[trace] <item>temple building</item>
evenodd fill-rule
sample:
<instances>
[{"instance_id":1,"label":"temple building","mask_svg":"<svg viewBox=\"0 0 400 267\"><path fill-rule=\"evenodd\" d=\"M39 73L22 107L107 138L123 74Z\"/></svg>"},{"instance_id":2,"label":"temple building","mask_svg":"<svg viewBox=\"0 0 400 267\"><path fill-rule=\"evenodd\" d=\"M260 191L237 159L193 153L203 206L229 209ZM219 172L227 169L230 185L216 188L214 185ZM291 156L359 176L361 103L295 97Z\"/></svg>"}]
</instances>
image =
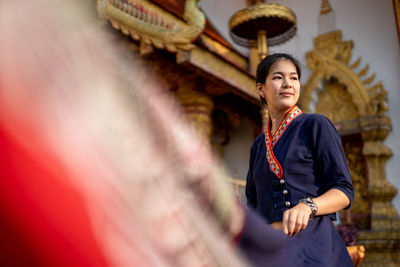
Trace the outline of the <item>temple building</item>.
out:
<instances>
[{"instance_id":1,"label":"temple building","mask_svg":"<svg viewBox=\"0 0 400 267\"><path fill-rule=\"evenodd\" d=\"M356 194L352 209L340 213L340 224L357 234L351 245L362 245L365 250L362 266L400 266L400 197L397 193L400 186L400 86L400 0L355 0L351 1L327 0L279 0L275 1L233 0L214 1L210 0L97 0L97 12L101 26L129 59L140 64L152 74L149 79L157 79L163 88L175 95L199 135L207 140L226 167L228 176L239 196L245 201L243 193L248 165L250 147L255 137L262 133L264 124L269 115L261 109L255 81L255 67L260 59L271 53L280 52L288 53L299 59L302 65L301 92L299 105L304 112L324 114L333 122L340 133Z\"/></svg>"}]
</instances>

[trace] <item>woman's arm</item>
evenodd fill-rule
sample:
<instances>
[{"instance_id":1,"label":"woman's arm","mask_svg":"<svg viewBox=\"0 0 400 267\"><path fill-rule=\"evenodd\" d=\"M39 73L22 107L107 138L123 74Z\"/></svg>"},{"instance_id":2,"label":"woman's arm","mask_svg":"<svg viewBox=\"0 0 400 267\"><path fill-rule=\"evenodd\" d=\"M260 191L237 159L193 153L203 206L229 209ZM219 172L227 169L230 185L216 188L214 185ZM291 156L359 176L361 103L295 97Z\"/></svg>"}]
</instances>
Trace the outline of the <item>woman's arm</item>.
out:
<instances>
[{"instance_id":1,"label":"woman's arm","mask_svg":"<svg viewBox=\"0 0 400 267\"><path fill-rule=\"evenodd\" d=\"M311 207L303 203L299 203L299 204L292 208L285 211L283 215L283 232L288 235L291 236L306 228L308 224L309 219L312 212ZM341 191L337 189L331 189L318 197L313 199L314 203L318 206L318 210L316 215L323 215L333 213L338 211L346 207L350 204L349 198Z\"/></svg>"},{"instance_id":2,"label":"woman's arm","mask_svg":"<svg viewBox=\"0 0 400 267\"><path fill-rule=\"evenodd\" d=\"M341 191L337 189L331 189L322 195L318 197L313 199L318 208L316 215L323 215L333 213L343 209L349 205L350 201L348 197Z\"/></svg>"},{"instance_id":3,"label":"woman's arm","mask_svg":"<svg viewBox=\"0 0 400 267\"><path fill-rule=\"evenodd\" d=\"M314 203L319 207L316 215L322 215L334 213L344 208L349 208L354 198L354 191L349 171L341 142L340 136L333 124L326 117L319 115L315 115L313 123L308 128L311 132L313 143L314 159L318 167L318 173L321 191L325 193L313 199ZM310 207L303 203L301 203L283 213L283 231L290 236L306 228L308 223L309 218L312 211Z\"/></svg>"}]
</instances>

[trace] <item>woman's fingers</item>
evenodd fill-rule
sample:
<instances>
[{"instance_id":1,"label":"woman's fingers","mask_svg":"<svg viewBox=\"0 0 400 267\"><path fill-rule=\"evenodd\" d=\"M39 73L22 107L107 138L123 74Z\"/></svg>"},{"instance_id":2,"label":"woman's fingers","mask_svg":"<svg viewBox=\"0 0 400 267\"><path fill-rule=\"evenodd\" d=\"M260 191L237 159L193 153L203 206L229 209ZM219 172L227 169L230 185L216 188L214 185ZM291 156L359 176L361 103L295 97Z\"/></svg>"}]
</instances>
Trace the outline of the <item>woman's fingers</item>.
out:
<instances>
[{"instance_id":1,"label":"woman's fingers","mask_svg":"<svg viewBox=\"0 0 400 267\"><path fill-rule=\"evenodd\" d=\"M309 218L310 216L306 214L304 214L302 221L302 226L301 230L305 230L308 224Z\"/></svg>"},{"instance_id":2,"label":"woman's fingers","mask_svg":"<svg viewBox=\"0 0 400 267\"><path fill-rule=\"evenodd\" d=\"M282 220L283 228L283 232L288 235L291 236L297 233L302 230L306 229L311 211L310 211L308 206L304 205L298 205L290 209L285 211L283 215L283 222Z\"/></svg>"},{"instance_id":3,"label":"woman's fingers","mask_svg":"<svg viewBox=\"0 0 400 267\"><path fill-rule=\"evenodd\" d=\"M298 215L296 211L291 211L293 212L289 212L288 226L288 230L289 236L291 236L297 232L298 224L297 218L298 220Z\"/></svg>"},{"instance_id":4,"label":"woman's fingers","mask_svg":"<svg viewBox=\"0 0 400 267\"><path fill-rule=\"evenodd\" d=\"M283 217L283 222L282 220L283 225L283 229L284 233L290 236L292 236L296 231L295 232L297 221L297 212L294 210L290 209L285 211Z\"/></svg>"},{"instance_id":5,"label":"woman's fingers","mask_svg":"<svg viewBox=\"0 0 400 267\"><path fill-rule=\"evenodd\" d=\"M288 235L289 235L288 226L288 222L289 214L288 210L286 210L283 215L282 225L283 227L283 232Z\"/></svg>"},{"instance_id":6,"label":"woman's fingers","mask_svg":"<svg viewBox=\"0 0 400 267\"><path fill-rule=\"evenodd\" d=\"M303 216L304 218L303 214L297 214L296 219L295 217L295 222L294 229L292 233L292 235L296 234L300 231L302 230L303 224Z\"/></svg>"}]
</instances>

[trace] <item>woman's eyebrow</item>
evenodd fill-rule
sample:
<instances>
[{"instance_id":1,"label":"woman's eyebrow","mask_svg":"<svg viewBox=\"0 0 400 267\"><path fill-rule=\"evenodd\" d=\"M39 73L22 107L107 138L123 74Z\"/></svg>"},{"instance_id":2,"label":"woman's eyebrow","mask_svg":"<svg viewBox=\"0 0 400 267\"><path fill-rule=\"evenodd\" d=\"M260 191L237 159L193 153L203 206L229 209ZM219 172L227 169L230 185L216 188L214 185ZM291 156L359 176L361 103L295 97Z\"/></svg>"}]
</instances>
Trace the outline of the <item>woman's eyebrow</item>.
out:
<instances>
[{"instance_id":1,"label":"woman's eyebrow","mask_svg":"<svg viewBox=\"0 0 400 267\"><path fill-rule=\"evenodd\" d=\"M283 72L275 72L273 73L271 74L273 75L277 75L275 74L283 75ZM298 75L297 72L292 72L288 73L291 75Z\"/></svg>"},{"instance_id":2,"label":"woman's eyebrow","mask_svg":"<svg viewBox=\"0 0 400 267\"><path fill-rule=\"evenodd\" d=\"M282 72L275 72L271 74L273 75L280 74L281 75L284 73Z\"/></svg>"}]
</instances>

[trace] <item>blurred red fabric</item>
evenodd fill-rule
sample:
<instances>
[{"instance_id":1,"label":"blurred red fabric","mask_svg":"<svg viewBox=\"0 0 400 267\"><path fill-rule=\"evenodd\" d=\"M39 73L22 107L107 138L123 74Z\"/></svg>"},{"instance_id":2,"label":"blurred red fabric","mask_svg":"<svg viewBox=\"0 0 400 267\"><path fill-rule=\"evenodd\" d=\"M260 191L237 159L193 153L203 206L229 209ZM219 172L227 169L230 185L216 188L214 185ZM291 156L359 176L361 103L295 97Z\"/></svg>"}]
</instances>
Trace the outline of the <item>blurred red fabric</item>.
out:
<instances>
[{"instance_id":1,"label":"blurred red fabric","mask_svg":"<svg viewBox=\"0 0 400 267\"><path fill-rule=\"evenodd\" d=\"M54 157L50 158L46 151L46 147L37 145L35 151L28 150L24 147L9 133L0 124L0 171L1 175L0 184L0 249L2 256L2 266L107 266L107 262L94 237L87 212L81 194L73 187L63 182L68 175Z\"/></svg>"}]
</instances>

